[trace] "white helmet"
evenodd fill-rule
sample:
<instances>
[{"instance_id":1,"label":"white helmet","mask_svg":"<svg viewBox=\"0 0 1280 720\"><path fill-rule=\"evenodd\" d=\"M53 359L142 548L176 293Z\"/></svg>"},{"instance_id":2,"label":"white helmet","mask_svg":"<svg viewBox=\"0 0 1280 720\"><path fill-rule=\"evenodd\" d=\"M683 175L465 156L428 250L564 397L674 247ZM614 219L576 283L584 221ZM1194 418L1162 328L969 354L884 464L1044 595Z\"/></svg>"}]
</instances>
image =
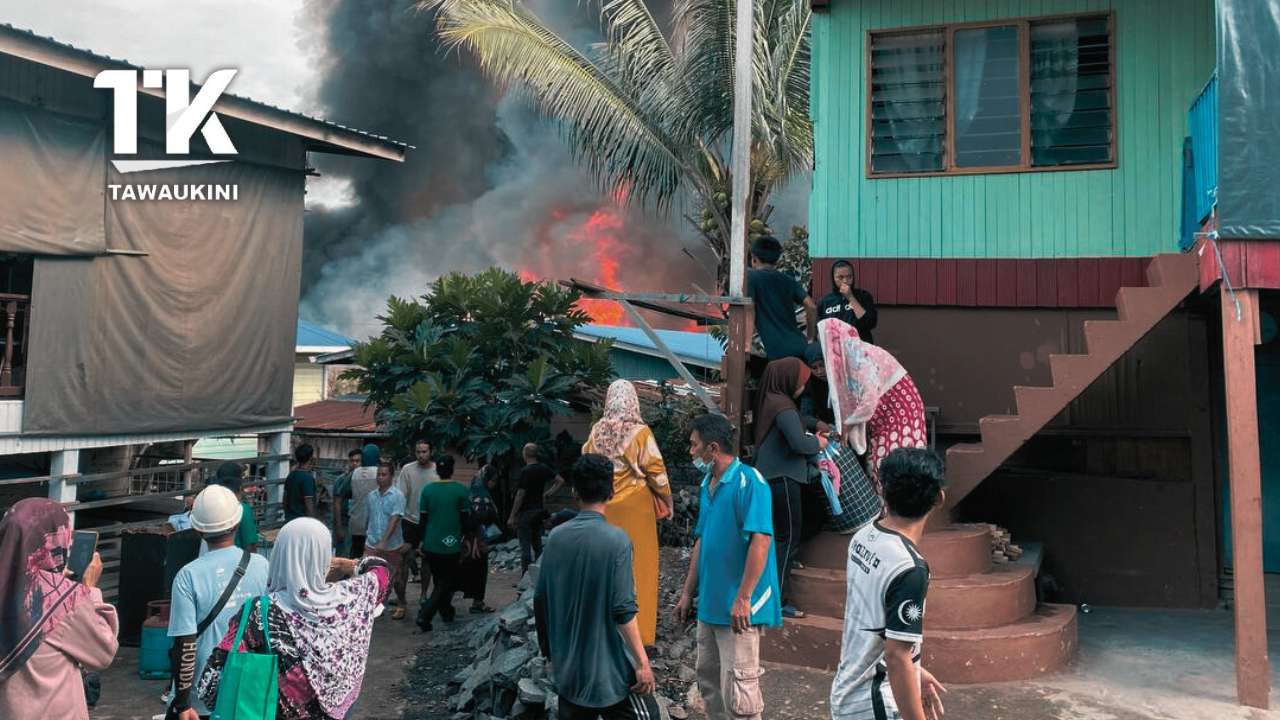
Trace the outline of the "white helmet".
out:
<instances>
[{"instance_id":1,"label":"white helmet","mask_svg":"<svg viewBox=\"0 0 1280 720\"><path fill-rule=\"evenodd\" d=\"M227 488L217 485L212 485L201 491L196 497L191 513L191 522L193 529L204 534L215 534L227 532L239 524L242 518L243 508L235 494Z\"/></svg>"}]
</instances>

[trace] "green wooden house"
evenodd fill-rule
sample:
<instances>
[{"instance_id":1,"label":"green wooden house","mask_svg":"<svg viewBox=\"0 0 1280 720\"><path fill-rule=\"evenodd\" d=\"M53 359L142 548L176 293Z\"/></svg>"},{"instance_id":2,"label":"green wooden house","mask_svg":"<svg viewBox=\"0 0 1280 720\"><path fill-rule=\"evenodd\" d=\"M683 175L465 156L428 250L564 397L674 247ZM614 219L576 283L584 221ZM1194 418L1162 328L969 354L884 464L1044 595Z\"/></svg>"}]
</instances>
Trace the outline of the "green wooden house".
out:
<instances>
[{"instance_id":1,"label":"green wooden house","mask_svg":"<svg viewBox=\"0 0 1280 720\"><path fill-rule=\"evenodd\" d=\"M1280 385L1280 347L1272 314L1280 310L1280 196L1273 119L1280 110L1280 80L1265 71L1280 41L1273 1L1210 0L812 0L811 110L815 136L815 165L809 214L815 297L831 290L830 267L837 258L854 262L857 285L873 293L881 309L876 338L910 370L927 404L939 407L938 432L947 456L950 519L996 523L1037 548L1030 569L947 567L966 538L935 532L940 575L952 570L966 579L931 589L930 610L950 607L958 626L932 625L925 658L958 682L1020 678L1061 667L1075 650L1075 603L1214 608L1226 594L1222 578L1233 572L1235 607L1250 622L1262 622L1262 542L1272 569L1280 570L1280 537L1271 512L1264 529L1259 505L1280 503L1280 443L1267 441L1267 428L1280 428L1280 404L1269 398ZM1263 705L1268 674L1241 672L1240 698ZM1055 604L1036 605L1035 576L1043 570L1056 578ZM787 632L821 647L820 621ZM1265 633L1239 652L1265 655ZM1040 646L1018 645L1014 637L1035 637ZM1258 422L1264 429L1259 475Z\"/></svg>"}]
</instances>

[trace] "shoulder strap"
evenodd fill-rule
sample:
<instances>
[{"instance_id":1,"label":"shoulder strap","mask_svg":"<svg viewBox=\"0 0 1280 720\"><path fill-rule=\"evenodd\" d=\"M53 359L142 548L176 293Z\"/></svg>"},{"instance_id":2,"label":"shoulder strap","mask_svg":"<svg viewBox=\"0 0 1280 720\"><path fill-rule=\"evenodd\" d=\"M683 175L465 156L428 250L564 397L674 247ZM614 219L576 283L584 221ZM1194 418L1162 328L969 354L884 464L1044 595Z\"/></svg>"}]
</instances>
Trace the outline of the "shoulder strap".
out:
<instances>
[{"instance_id":1,"label":"shoulder strap","mask_svg":"<svg viewBox=\"0 0 1280 720\"><path fill-rule=\"evenodd\" d=\"M260 607L260 616L264 640L264 649L267 654L271 654L271 640L269 632L268 611L269 613L269 596L265 594L259 597Z\"/></svg>"},{"instance_id":2,"label":"shoulder strap","mask_svg":"<svg viewBox=\"0 0 1280 720\"><path fill-rule=\"evenodd\" d=\"M243 637L249 618L252 605L252 601L247 601L243 607L235 638L231 648L231 653L239 653Z\"/></svg>"},{"instance_id":3,"label":"shoulder strap","mask_svg":"<svg viewBox=\"0 0 1280 720\"><path fill-rule=\"evenodd\" d=\"M247 570L252 555L246 548L233 575L229 581L222 594L208 614L198 625L195 636L199 637L208 628L230 599ZM241 625L243 629L243 620Z\"/></svg>"}]
</instances>

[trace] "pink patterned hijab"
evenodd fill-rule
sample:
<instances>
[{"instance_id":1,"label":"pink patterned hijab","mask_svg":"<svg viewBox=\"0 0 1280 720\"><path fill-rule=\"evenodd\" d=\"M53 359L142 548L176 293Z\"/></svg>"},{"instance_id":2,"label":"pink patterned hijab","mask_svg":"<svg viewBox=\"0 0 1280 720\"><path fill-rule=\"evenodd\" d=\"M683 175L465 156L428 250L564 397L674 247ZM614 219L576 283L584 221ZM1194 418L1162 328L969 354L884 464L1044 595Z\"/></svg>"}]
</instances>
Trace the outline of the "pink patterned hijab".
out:
<instances>
[{"instance_id":1,"label":"pink patterned hijab","mask_svg":"<svg viewBox=\"0 0 1280 720\"><path fill-rule=\"evenodd\" d=\"M621 459L628 443L634 436L637 430L645 424L641 415L639 401L634 387L629 380L620 379L613 382L609 387L606 395L604 411L600 420L593 426L588 442L595 452L606 456L615 461Z\"/></svg>"},{"instance_id":2,"label":"pink patterned hijab","mask_svg":"<svg viewBox=\"0 0 1280 720\"><path fill-rule=\"evenodd\" d=\"M854 327L837 319L832 318L818 322L818 331L824 359L832 408L838 425L847 442L860 454L866 451L866 425L874 413L882 396L907 373L900 363L889 353L880 347L862 341Z\"/></svg>"},{"instance_id":3,"label":"pink patterned hijab","mask_svg":"<svg viewBox=\"0 0 1280 720\"><path fill-rule=\"evenodd\" d=\"M88 587L65 576L64 572L72 536L70 517L61 505L47 498L28 498L16 502L0 520L0 682L5 681L31 657L46 634L54 630L91 591Z\"/></svg>"}]
</instances>

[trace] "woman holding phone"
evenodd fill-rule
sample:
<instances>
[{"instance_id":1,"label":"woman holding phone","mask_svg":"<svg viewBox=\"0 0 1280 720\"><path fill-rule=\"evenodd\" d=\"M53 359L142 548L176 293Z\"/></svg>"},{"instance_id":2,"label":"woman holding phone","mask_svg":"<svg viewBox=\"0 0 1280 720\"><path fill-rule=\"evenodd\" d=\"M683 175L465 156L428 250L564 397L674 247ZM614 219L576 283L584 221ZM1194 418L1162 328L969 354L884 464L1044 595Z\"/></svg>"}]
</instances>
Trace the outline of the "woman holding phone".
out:
<instances>
[{"instance_id":1,"label":"woman holding phone","mask_svg":"<svg viewBox=\"0 0 1280 720\"><path fill-rule=\"evenodd\" d=\"M97 586L103 567L96 551L79 581L68 576L67 563L73 533L69 516L60 504L46 498L27 498L15 503L0 520L0 718L54 717L87 720L89 716L80 669L101 670L109 666L117 650L118 623L115 608L105 603Z\"/></svg>"}]
</instances>

